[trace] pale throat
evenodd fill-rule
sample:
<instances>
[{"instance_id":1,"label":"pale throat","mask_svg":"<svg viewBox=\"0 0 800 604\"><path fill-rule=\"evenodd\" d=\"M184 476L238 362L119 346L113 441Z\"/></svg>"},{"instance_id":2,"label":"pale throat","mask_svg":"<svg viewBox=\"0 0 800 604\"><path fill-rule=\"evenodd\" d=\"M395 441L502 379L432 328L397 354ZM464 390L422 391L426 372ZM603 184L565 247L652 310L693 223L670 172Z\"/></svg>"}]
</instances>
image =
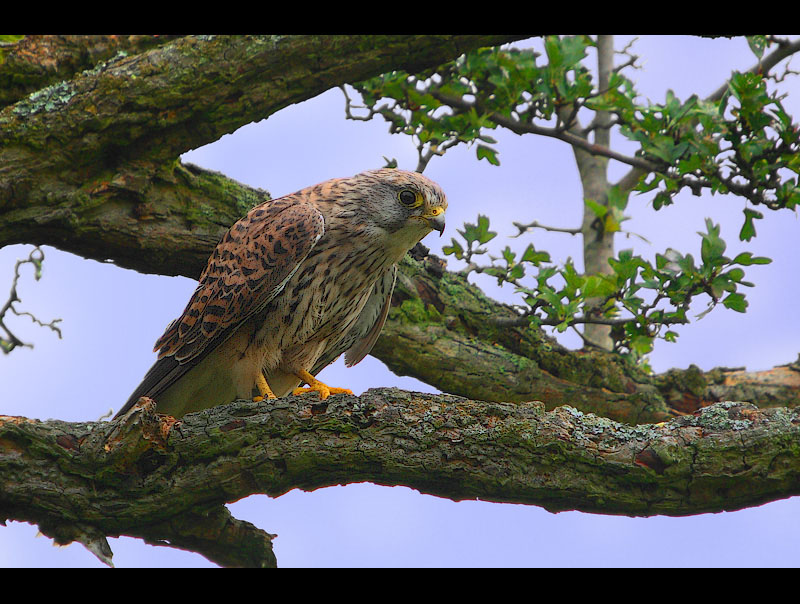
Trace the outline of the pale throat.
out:
<instances>
[{"instance_id":1,"label":"pale throat","mask_svg":"<svg viewBox=\"0 0 800 604\"><path fill-rule=\"evenodd\" d=\"M398 263L405 255L414 246L432 230L419 221L415 221L394 232L390 232L377 225L372 225L366 229L368 237L382 249L385 255L386 261L386 266Z\"/></svg>"}]
</instances>

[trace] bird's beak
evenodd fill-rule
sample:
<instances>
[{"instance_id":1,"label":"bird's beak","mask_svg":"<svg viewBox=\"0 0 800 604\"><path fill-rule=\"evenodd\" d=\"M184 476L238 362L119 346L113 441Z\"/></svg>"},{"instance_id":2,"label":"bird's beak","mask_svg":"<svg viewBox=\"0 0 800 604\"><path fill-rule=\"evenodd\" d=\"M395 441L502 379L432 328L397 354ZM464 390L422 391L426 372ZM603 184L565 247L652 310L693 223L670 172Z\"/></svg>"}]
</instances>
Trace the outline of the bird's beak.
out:
<instances>
[{"instance_id":1,"label":"bird's beak","mask_svg":"<svg viewBox=\"0 0 800 604\"><path fill-rule=\"evenodd\" d=\"M428 213L421 216L428 224L431 229L436 230L442 235L445 227L445 216L443 207L435 207Z\"/></svg>"}]
</instances>

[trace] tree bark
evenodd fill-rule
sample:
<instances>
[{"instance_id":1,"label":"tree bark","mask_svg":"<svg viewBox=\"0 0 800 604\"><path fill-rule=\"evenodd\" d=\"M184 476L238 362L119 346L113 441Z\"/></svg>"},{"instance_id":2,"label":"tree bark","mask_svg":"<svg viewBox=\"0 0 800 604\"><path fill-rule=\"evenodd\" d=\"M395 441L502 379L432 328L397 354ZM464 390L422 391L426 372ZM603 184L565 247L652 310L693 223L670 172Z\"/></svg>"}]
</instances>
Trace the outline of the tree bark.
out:
<instances>
[{"instance_id":1,"label":"tree bark","mask_svg":"<svg viewBox=\"0 0 800 604\"><path fill-rule=\"evenodd\" d=\"M472 48L511 41L521 36L256 36L182 37L130 55L121 52L79 73L85 62L73 65L74 76L24 97L0 110L0 246L16 243L44 243L93 259L117 258L121 266L141 268L141 257L152 254L167 265L164 274L180 274L170 251L161 249L162 236L182 230L185 234L173 244L197 250L197 243L187 243L186 237L197 239L200 245L216 242L220 234L253 203L266 199L266 192L234 186L234 191L219 190L228 183L195 171L195 179L175 165L179 154L214 141L242 126L339 85L377 75L391 69L420 70L436 66ZM6 62L22 61L21 55L48 64L49 54L28 52L23 39L18 48L4 49ZM58 66L74 64L52 58ZM86 43L92 48L100 43L93 39Z\"/></svg>"},{"instance_id":2,"label":"tree bark","mask_svg":"<svg viewBox=\"0 0 800 604\"><path fill-rule=\"evenodd\" d=\"M239 566L274 566L270 534L226 515L223 504L258 492L276 497L294 488L307 490L359 481L412 487L426 493L455 500L474 499L539 505L553 512L571 510L635 516L682 515L734 510L800 494L800 411L781 408L762 410L748 403L721 403L665 423L633 427L563 406L548 412L541 403L480 402L449 395L426 395L394 389L376 389L359 397L336 395L323 402L312 396L293 396L257 404L244 400L175 419L155 413L155 404L147 398L116 422L79 423L0 416L0 518L35 523L58 543L82 542L109 564L112 555L105 536L132 535L156 544L188 547L221 564Z\"/></svg>"}]
</instances>

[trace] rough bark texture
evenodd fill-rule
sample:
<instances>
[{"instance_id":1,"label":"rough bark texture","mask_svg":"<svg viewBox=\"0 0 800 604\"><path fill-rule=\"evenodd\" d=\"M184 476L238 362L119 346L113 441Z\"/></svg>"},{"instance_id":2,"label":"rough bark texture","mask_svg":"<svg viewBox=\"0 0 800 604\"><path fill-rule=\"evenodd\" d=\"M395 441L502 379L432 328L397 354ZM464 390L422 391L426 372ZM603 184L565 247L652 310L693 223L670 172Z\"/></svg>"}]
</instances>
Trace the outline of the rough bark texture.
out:
<instances>
[{"instance_id":1,"label":"rough bark texture","mask_svg":"<svg viewBox=\"0 0 800 604\"><path fill-rule=\"evenodd\" d=\"M68 78L81 71L89 69L121 52L128 53L140 52L174 39L177 36L108 35L34 35L23 37L15 43L0 44L0 106L11 104L32 93Z\"/></svg>"},{"instance_id":2,"label":"rough bark texture","mask_svg":"<svg viewBox=\"0 0 800 604\"><path fill-rule=\"evenodd\" d=\"M389 69L422 70L454 58L469 48L512 41L520 36L394 36L256 36L182 37L130 55L118 46L106 45L122 51L80 72L87 63L55 57L47 61L47 40L20 41L20 47L4 49L4 64L35 63L51 65L58 76L74 75L21 98L19 91L8 96L0 115L0 246L15 243L44 243L94 259L114 258L120 265L146 271L144 258L154 254L156 263L165 265L164 274L180 274L172 253L190 237L197 241L188 245L190 255L199 245L216 241L225 228L242 214L242 205L261 200L267 193L234 186L235 192L219 191L220 182L206 175L191 179L175 163L179 154L214 141L248 123L262 119L287 106L318 95L331 87L377 75ZM163 242L162 235L184 230L183 239ZM43 74L31 82L50 82ZM93 38L89 49L102 44ZM106 48L94 58L110 54Z\"/></svg>"},{"instance_id":3,"label":"rough bark texture","mask_svg":"<svg viewBox=\"0 0 800 604\"><path fill-rule=\"evenodd\" d=\"M270 534L227 516L221 505L258 492L278 496L294 488L308 489L359 481L406 486L453 500L476 499L539 505L551 511L577 510L636 516L693 514L743 508L800 493L800 411L781 408L761 410L748 403L721 403L659 425L629 426L564 406L548 412L541 403L480 402L449 395L434 396L381 388L357 397L337 395L322 403L312 396L289 397L259 404L241 401L186 416L179 421L157 414L149 398L118 421L98 423L43 422L0 416L0 518L33 522L59 543L81 541L109 563L111 553L104 536L133 535L155 543L188 547L221 564L239 566L275 566Z\"/></svg>"}]
</instances>

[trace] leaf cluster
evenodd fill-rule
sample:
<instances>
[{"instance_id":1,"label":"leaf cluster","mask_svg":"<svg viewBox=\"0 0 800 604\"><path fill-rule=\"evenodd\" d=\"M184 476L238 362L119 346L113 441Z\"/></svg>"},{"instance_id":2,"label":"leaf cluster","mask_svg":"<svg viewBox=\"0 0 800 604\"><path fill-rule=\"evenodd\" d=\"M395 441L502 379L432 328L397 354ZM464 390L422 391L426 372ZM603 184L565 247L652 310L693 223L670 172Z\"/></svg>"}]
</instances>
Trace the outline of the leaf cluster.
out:
<instances>
[{"instance_id":1,"label":"leaf cluster","mask_svg":"<svg viewBox=\"0 0 800 604\"><path fill-rule=\"evenodd\" d=\"M531 49L501 48L480 48L430 72L418 74L395 71L352 85L360 94L368 115L354 119L369 119L380 114L390 125L390 132L406 134L414 139L420 158L419 170L435 155L441 155L449 148L457 144L476 145L476 157L499 166L497 141L486 132L499 126L493 116L504 116L520 123L554 119L558 108L591 94L592 88L591 75L581 62L586 55L586 48L594 44L588 36L576 36L563 39L552 37L545 42L549 61L544 65L537 64L539 54Z\"/></svg>"},{"instance_id":2,"label":"leaf cluster","mask_svg":"<svg viewBox=\"0 0 800 604\"><path fill-rule=\"evenodd\" d=\"M551 326L561 332L582 323L610 324L615 349L637 363L651 351L657 338L674 342L678 335L670 326L689 323L688 310L699 298L706 301L708 307L695 318L701 318L719 304L738 312L746 312L747 300L740 288L754 285L746 280L743 267L772 262L769 258L753 256L751 252L743 252L732 258L724 255L727 245L720 235L720 226L706 219L706 232L698 233L701 238L699 263L693 256L670 249L655 256L655 263L633 254L632 250L623 250L609 260L611 274L581 275L570 258L561 267L551 264L550 255L529 244L521 255L506 246L497 257L489 256L491 265L478 265L473 258L489 252L483 245L494 239L497 233L491 230L489 217L480 215L475 224L469 223L443 252L469 264L463 273L475 272L494 276L499 284L510 283L522 298L524 305L520 307L520 322Z\"/></svg>"},{"instance_id":3,"label":"leaf cluster","mask_svg":"<svg viewBox=\"0 0 800 604\"><path fill-rule=\"evenodd\" d=\"M601 90L586 63L595 41L587 36L545 37L542 54L530 49L496 47L474 50L430 72L415 74L397 71L353 85L363 100L367 120L379 114L390 123L390 132L412 136L419 154L418 171L422 171L431 158L458 144L475 146L477 159L499 165L499 152L490 132L501 126L519 134L532 133L556 138L594 154L629 163L635 176L622 187L611 187L603 200L585 200L588 210L596 215L595 227L606 233L620 232L630 192L652 193L652 207L657 210L674 202L680 191L731 193L747 201L738 238L749 242L756 234L755 221L764 217L759 208L794 210L800 202L800 129L786 112L768 70L732 74L724 94L704 100L695 95L683 101L669 90L663 104L642 100L624 71L637 57L613 69ZM626 250L610 260L611 274L581 275L568 260L560 269L550 264L549 255L530 246L518 257L508 246L488 265L478 265L476 258L489 252L484 246L497 234L489 230L489 218L480 215L476 224L466 224L444 252L468 263L465 272L483 272L515 286L526 302L522 317L563 330L585 321L611 325L616 349L639 359L650 350L657 336L673 342L677 335L669 326L688 322L687 311L699 295L707 297L708 307L702 316L718 304L741 313L748 307L740 286L750 286L741 267L770 262L746 252L731 259L723 255L726 246L717 227L709 219L702 237L700 260L672 249L656 256L654 264ZM600 128L614 128L638 146L630 157L589 141L590 134ZM759 61L776 40L755 35L747 40ZM577 120L589 114L595 116L584 127Z\"/></svg>"},{"instance_id":4,"label":"leaf cluster","mask_svg":"<svg viewBox=\"0 0 800 604\"><path fill-rule=\"evenodd\" d=\"M545 37L544 58L532 49L494 47L474 50L432 71L418 75L396 70L354 85L368 111L367 120L378 114L390 123L390 132L411 135L418 149L420 172L431 158L458 144L475 145L477 159L500 165L496 140L487 133L500 125L520 134L531 133L557 137L575 145L574 129L579 111L608 112L622 135L639 144L633 156L625 157L595 145L585 147L593 153L606 154L645 171L634 190L642 193L655 190L654 209L673 203L677 193L688 187L696 195L704 188L714 193L733 193L746 199L754 206L795 209L800 201L800 129L786 112L778 93L770 89L770 73L733 73L721 98L704 100L695 95L683 102L668 90L664 103L641 102L633 84L618 68L611 71L607 87L599 91L585 62L594 41L589 36ZM764 217L762 213L748 206L739 238L749 240L756 234L753 220ZM750 45L759 60L772 41L762 35L749 38ZM598 125L593 121L580 132L584 137Z\"/></svg>"},{"instance_id":5,"label":"leaf cluster","mask_svg":"<svg viewBox=\"0 0 800 604\"><path fill-rule=\"evenodd\" d=\"M718 101L704 101L693 95L683 103L669 90L664 104L636 105L617 95L605 95L588 103L593 107L611 111L618 116L621 134L641 145L637 154L651 162L653 168L635 189L640 192L657 191L652 203L655 209L671 204L682 189L688 188L698 195L704 187L714 193L733 193L744 198L754 206L762 205L770 209L795 209L800 201L799 171L800 130L787 113L777 95L768 91L766 78L762 74L746 73L733 73L729 82L729 91ZM753 219L763 218L763 213L746 206L740 240L750 240L755 234Z\"/></svg>"}]
</instances>

